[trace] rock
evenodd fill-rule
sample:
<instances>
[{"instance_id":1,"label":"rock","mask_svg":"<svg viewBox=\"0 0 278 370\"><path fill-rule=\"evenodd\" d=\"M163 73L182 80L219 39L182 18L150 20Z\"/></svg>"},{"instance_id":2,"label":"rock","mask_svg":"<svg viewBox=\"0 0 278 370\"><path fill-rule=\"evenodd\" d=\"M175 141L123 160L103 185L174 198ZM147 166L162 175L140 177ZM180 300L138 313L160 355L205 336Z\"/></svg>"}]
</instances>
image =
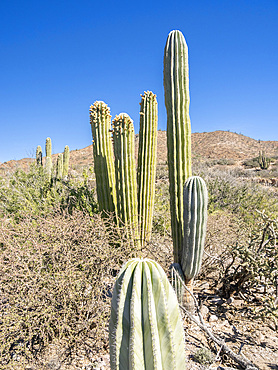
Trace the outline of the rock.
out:
<instances>
[{"instance_id":1,"label":"rock","mask_svg":"<svg viewBox=\"0 0 278 370\"><path fill-rule=\"evenodd\" d=\"M218 321L218 317L215 315L210 315L209 320L209 322L214 322Z\"/></svg>"},{"instance_id":2,"label":"rock","mask_svg":"<svg viewBox=\"0 0 278 370\"><path fill-rule=\"evenodd\" d=\"M200 311L203 317L206 318L209 312L209 310L207 306L203 305L202 306L200 309Z\"/></svg>"}]
</instances>

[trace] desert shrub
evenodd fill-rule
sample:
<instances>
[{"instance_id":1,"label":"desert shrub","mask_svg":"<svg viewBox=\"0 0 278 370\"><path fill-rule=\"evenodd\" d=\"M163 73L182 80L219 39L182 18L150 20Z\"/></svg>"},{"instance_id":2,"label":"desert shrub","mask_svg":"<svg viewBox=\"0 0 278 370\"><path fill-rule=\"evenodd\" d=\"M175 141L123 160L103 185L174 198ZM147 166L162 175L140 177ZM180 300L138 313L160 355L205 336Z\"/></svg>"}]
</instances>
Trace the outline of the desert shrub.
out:
<instances>
[{"instance_id":1,"label":"desert shrub","mask_svg":"<svg viewBox=\"0 0 278 370\"><path fill-rule=\"evenodd\" d=\"M12 216L18 219L24 213L28 212L35 215L41 215L60 210L67 210L71 213L73 209L85 210L91 215L98 209L94 197L94 190L89 187L86 177L81 181L72 181L74 180L62 181L53 179L49 182L45 173L42 167L30 166L29 171L17 170L7 178L2 178L0 182L0 214L4 214Z\"/></svg>"},{"instance_id":2,"label":"desert shrub","mask_svg":"<svg viewBox=\"0 0 278 370\"><path fill-rule=\"evenodd\" d=\"M258 157L254 157L256 158L246 159L247 160L243 161L243 165L247 168L255 168L259 167Z\"/></svg>"},{"instance_id":3,"label":"desert shrub","mask_svg":"<svg viewBox=\"0 0 278 370\"><path fill-rule=\"evenodd\" d=\"M205 365L209 365L209 364L213 363L213 356L212 352L208 349L204 347L203 347L199 349L194 353L194 360L199 363Z\"/></svg>"},{"instance_id":4,"label":"desert shrub","mask_svg":"<svg viewBox=\"0 0 278 370\"><path fill-rule=\"evenodd\" d=\"M172 262L171 245L168 239L165 243L160 235L155 236L145 250L138 252L130 247L125 229L116 229L114 221L109 217L102 219L98 213L91 217L86 213L74 210L71 215L67 213L41 216L23 214L20 220L14 222L12 218L4 217L0 219L0 369L19 368L28 363L45 364L44 352L50 343L62 343L64 360L71 354L77 354L90 358L94 355L107 352L108 344L108 333L107 328L110 312L110 301L115 277L123 263L133 256L147 256L159 262L166 269Z\"/></svg>"}]
</instances>

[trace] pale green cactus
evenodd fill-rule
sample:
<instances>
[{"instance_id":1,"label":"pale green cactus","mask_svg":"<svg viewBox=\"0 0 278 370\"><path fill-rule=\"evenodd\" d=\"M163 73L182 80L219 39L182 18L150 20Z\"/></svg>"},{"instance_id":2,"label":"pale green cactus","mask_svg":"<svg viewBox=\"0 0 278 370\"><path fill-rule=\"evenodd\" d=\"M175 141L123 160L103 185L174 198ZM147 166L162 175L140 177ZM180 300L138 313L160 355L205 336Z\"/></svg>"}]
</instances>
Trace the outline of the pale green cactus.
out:
<instances>
[{"instance_id":1,"label":"pale green cactus","mask_svg":"<svg viewBox=\"0 0 278 370\"><path fill-rule=\"evenodd\" d=\"M122 223L129 228L130 235L130 239L134 244L138 245L139 241L138 228L138 214L137 191L135 157L135 136L133 122L127 114L123 113L117 115L113 121L113 138L114 146L115 168L115 173L118 215Z\"/></svg>"},{"instance_id":2,"label":"pale green cactus","mask_svg":"<svg viewBox=\"0 0 278 370\"><path fill-rule=\"evenodd\" d=\"M154 202L156 169L157 149L157 127L158 119L156 95L150 91L146 91L142 97L141 103L140 116L139 146L138 153L137 181L138 187L138 202L139 230L141 245L144 246L145 242L150 240L152 227Z\"/></svg>"},{"instance_id":3,"label":"pale green cactus","mask_svg":"<svg viewBox=\"0 0 278 370\"><path fill-rule=\"evenodd\" d=\"M149 259L132 259L122 267L115 284L111 304L111 312L109 328L110 362L111 370L154 370L158 369L169 370L185 370L185 360L184 331L180 314L177 298L163 270L159 264Z\"/></svg>"},{"instance_id":4,"label":"pale green cactus","mask_svg":"<svg viewBox=\"0 0 278 370\"><path fill-rule=\"evenodd\" d=\"M115 175L112 140L111 129L111 117L109 108L103 101L96 101L90 108L90 120L92 132L93 142L94 168L96 179L96 184L97 196L100 210L106 212L115 212L117 215L117 207L115 183Z\"/></svg>"},{"instance_id":5,"label":"pale green cactus","mask_svg":"<svg viewBox=\"0 0 278 370\"><path fill-rule=\"evenodd\" d=\"M61 153L59 153L57 158L56 173L56 179L60 180L62 179L63 171L63 154Z\"/></svg>"},{"instance_id":6,"label":"pale green cactus","mask_svg":"<svg viewBox=\"0 0 278 370\"><path fill-rule=\"evenodd\" d=\"M186 181L184 188L184 238L180 256L180 262L172 264L172 282L180 302L187 309L194 312L194 303L191 294L193 291L193 281L199 272L200 271L205 242L207 219L208 195L207 188L205 182L201 177L193 176ZM186 287L185 289L183 283Z\"/></svg>"},{"instance_id":7,"label":"pale green cactus","mask_svg":"<svg viewBox=\"0 0 278 370\"><path fill-rule=\"evenodd\" d=\"M208 191L205 182L201 177L193 176L186 181L184 188L184 228L185 232L181 257L181 266L187 282L188 281L194 278L199 273L203 254L206 234L208 198Z\"/></svg>"},{"instance_id":8,"label":"pale green cactus","mask_svg":"<svg viewBox=\"0 0 278 370\"><path fill-rule=\"evenodd\" d=\"M192 175L191 162L191 127L189 113L189 84L188 61L188 50L186 42L183 35L180 31L174 30L168 36L164 52L164 80L165 102L167 113L167 139L168 159L170 190L171 218L171 224L174 252L174 262L179 264L180 258L180 253L183 242L184 235L183 220L183 187L186 179Z\"/></svg>"},{"instance_id":9,"label":"pale green cactus","mask_svg":"<svg viewBox=\"0 0 278 370\"><path fill-rule=\"evenodd\" d=\"M67 178L69 169L69 164L70 154L69 147L67 144L64 149L63 158L63 170L62 177L63 179Z\"/></svg>"},{"instance_id":10,"label":"pale green cactus","mask_svg":"<svg viewBox=\"0 0 278 370\"><path fill-rule=\"evenodd\" d=\"M45 170L48 181L50 181L52 176L52 145L51 140L49 137L46 139L45 152L46 150L45 166Z\"/></svg>"},{"instance_id":11,"label":"pale green cactus","mask_svg":"<svg viewBox=\"0 0 278 370\"><path fill-rule=\"evenodd\" d=\"M36 151L36 165L41 167L42 165L42 149L40 145L38 145Z\"/></svg>"}]
</instances>

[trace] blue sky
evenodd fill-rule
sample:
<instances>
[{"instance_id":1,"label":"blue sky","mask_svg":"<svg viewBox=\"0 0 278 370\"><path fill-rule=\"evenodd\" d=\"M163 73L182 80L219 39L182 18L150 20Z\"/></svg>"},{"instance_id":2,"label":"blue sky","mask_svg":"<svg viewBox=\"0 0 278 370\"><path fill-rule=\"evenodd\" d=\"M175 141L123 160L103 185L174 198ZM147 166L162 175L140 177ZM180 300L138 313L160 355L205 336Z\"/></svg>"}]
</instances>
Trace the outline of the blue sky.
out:
<instances>
[{"instance_id":1,"label":"blue sky","mask_svg":"<svg viewBox=\"0 0 278 370\"><path fill-rule=\"evenodd\" d=\"M138 132L140 95L147 89L157 94L159 107L159 129L166 129L166 113L164 105L163 78L163 52L168 33L174 29L182 30L189 48L190 86L190 113L193 132L228 130L246 135L255 139L268 140L278 140L278 0L203 0L139 1L47 0L42 1L18 0L0 0L0 123L1 127L0 162L34 156L36 145L44 146L46 137L51 137L55 154L63 151L65 145L69 145L70 149L79 149L91 144L91 132L89 122L89 107L95 100L103 100L110 106L112 117L121 112L127 112L134 121L136 133Z\"/></svg>"}]
</instances>

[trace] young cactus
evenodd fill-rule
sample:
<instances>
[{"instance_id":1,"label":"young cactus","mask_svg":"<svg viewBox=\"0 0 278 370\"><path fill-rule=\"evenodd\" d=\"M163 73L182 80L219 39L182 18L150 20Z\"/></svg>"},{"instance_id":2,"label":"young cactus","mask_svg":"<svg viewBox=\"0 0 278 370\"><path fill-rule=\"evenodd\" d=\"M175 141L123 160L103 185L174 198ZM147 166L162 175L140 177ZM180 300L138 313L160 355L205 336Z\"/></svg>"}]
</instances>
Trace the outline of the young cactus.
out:
<instances>
[{"instance_id":1,"label":"young cactus","mask_svg":"<svg viewBox=\"0 0 278 370\"><path fill-rule=\"evenodd\" d=\"M60 180L62 179L63 171L63 154L61 153L59 153L57 158L56 175L56 179Z\"/></svg>"},{"instance_id":2,"label":"young cactus","mask_svg":"<svg viewBox=\"0 0 278 370\"><path fill-rule=\"evenodd\" d=\"M47 177L48 181L52 180L51 179L52 173L52 156L51 158L52 152L52 145L51 140L49 137L46 139L45 152L46 150L45 166L45 170Z\"/></svg>"},{"instance_id":3,"label":"young cactus","mask_svg":"<svg viewBox=\"0 0 278 370\"><path fill-rule=\"evenodd\" d=\"M69 169L69 162L70 154L69 147L67 144L64 149L63 158L63 169L62 178L65 179L67 178Z\"/></svg>"},{"instance_id":4,"label":"young cactus","mask_svg":"<svg viewBox=\"0 0 278 370\"><path fill-rule=\"evenodd\" d=\"M137 181L138 187L138 206L139 228L139 236L143 247L145 242L150 240L151 234L153 215L155 188L156 167L157 149L157 123L158 119L157 110L157 104L156 95L149 91L146 91L142 97L141 103L140 116L139 146L138 153Z\"/></svg>"},{"instance_id":5,"label":"young cactus","mask_svg":"<svg viewBox=\"0 0 278 370\"><path fill-rule=\"evenodd\" d=\"M133 122L127 114L123 113L117 115L113 121L113 139L114 145L115 167L116 192L117 196L118 215L123 224L128 225L130 236L130 240L134 241L134 244L137 245L139 241L138 230L138 214L137 191L135 160L135 138Z\"/></svg>"},{"instance_id":6,"label":"young cactus","mask_svg":"<svg viewBox=\"0 0 278 370\"><path fill-rule=\"evenodd\" d=\"M159 264L149 259L132 259L122 267L115 284L111 304L111 313L109 327L110 365L112 370L126 369L131 370L143 369L148 370L154 369L177 370L185 369L184 332L176 296L163 270Z\"/></svg>"},{"instance_id":7,"label":"young cactus","mask_svg":"<svg viewBox=\"0 0 278 370\"><path fill-rule=\"evenodd\" d=\"M40 145L38 145L36 151L36 165L40 167L42 166L42 149Z\"/></svg>"},{"instance_id":8,"label":"young cactus","mask_svg":"<svg viewBox=\"0 0 278 370\"><path fill-rule=\"evenodd\" d=\"M90 108L90 120L92 132L93 142L94 168L96 179L96 184L97 196L100 210L106 212L113 212L117 213L116 199L115 176L112 141L111 130L111 117L109 108L103 101L96 101Z\"/></svg>"},{"instance_id":9,"label":"young cactus","mask_svg":"<svg viewBox=\"0 0 278 370\"><path fill-rule=\"evenodd\" d=\"M171 220L171 224L174 252L174 262L179 264L180 252L182 247L184 235L183 218L183 187L186 180L191 174L191 127L189 115L189 86L188 63L188 49L183 34L176 30L171 32L168 36L164 52L164 80L165 102L167 113L167 139L168 159L170 190Z\"/></svg>"}]
</instances>

